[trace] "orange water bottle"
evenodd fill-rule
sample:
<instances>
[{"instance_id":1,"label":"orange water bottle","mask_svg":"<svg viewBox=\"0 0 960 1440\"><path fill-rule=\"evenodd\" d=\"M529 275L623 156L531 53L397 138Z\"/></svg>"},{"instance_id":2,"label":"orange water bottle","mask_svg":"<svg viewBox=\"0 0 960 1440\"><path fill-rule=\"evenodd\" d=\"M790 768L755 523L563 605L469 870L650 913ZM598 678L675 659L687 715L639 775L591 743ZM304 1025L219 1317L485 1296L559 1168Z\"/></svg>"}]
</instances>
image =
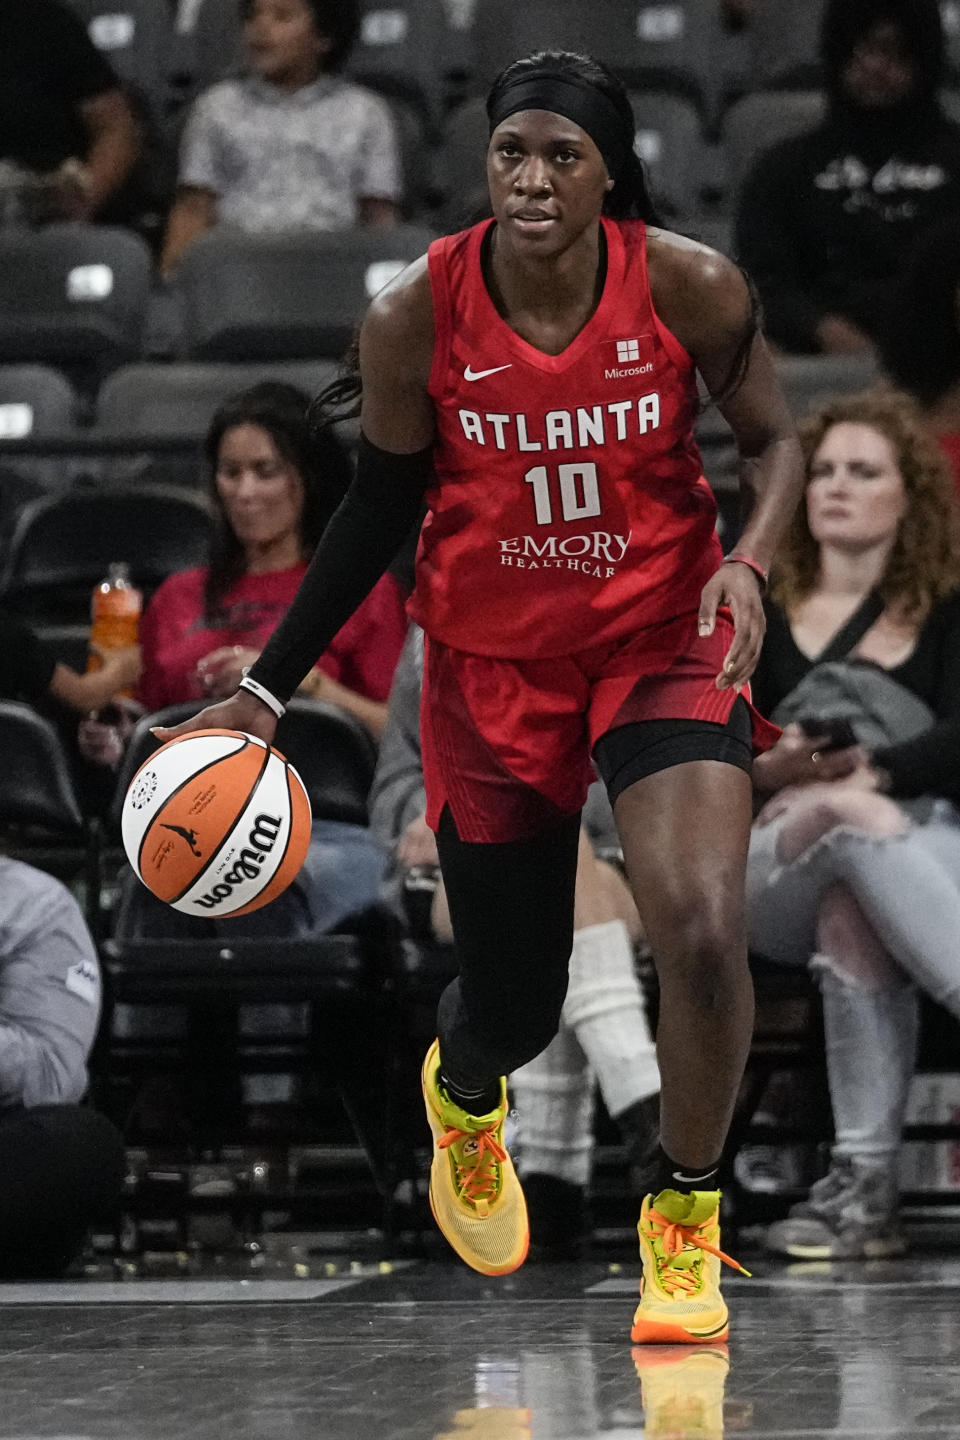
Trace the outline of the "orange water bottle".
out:
<instances>
[{"instance_id":1,"label":"orange water bottle","mask_svg":"<svg viewBox=\"0 0 960 1440\"><path fill-rule=\"evenodd\" d=\"M91 603L90 649L87 666L88 671L102 669L102 661L93 646L105 651L131 647L138 643L139 624L142 608L142 593L132 584L127 563L114 563L109 566L107 577L94 588ZM131 691L127 690L120 693L130 695Z\"/></svg>"}]
</instances>

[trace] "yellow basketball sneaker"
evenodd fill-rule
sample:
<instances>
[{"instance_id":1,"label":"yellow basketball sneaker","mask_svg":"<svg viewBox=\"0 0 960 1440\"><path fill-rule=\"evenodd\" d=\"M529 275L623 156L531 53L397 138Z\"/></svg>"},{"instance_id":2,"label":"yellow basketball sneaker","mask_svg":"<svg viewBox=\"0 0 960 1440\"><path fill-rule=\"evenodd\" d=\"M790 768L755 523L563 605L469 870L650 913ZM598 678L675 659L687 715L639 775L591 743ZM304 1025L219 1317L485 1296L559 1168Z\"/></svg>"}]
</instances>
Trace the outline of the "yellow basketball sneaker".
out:
<instances>
[{"instance_id":1,"label":"yellow basketball sneaker","mask_svg":"<svg viewBox=\"0 0 960 1440\"><path fill-rule=\"evenodd\" d=\"M642 1266L641 1299L634 1317L631 1338L636 1343L699 1344L726 1340L729 1334L728 1311L720 1292L720 1262L749 1275L747 1271L719 1249L719 1191L683 1193L668 1189L644 1199L638 1226Z\"/></svg>"},{"instance_id":2,"label":"yellow basketball sneaker","mask_svg":"<svg viewBox=\"0 0 960 1440\"><path fill-rule=\"evenodd\" d=\"M510 1274L525 1261L529 1244L529 1227L524 1196L512 1162L502 1142L507 1109L506 1082L501 1078L501 1104L485 1116L474 1116L450 1100L439 1085L439 1046L436 1040L427 1052L422 1071L422 1087L428 1120L434 1139L429 1191L431 1209L440 1231L467 1266L490 1276Z\"/></svg>"},{"instance_id":3,"label":"yellow basketball sneaker","mask_svg":"<svg viewBox=\"0 0 960 1440\"><path fill-rule=\"evenodd\" d=\"M632 1355L637 1373L640 1378L646 1440L724 1440L724 1390L729 1367L729 1354L724 1344L692 1348L686 1345L649 1347L634 1346Z\"/></svg>"}]
</instances>

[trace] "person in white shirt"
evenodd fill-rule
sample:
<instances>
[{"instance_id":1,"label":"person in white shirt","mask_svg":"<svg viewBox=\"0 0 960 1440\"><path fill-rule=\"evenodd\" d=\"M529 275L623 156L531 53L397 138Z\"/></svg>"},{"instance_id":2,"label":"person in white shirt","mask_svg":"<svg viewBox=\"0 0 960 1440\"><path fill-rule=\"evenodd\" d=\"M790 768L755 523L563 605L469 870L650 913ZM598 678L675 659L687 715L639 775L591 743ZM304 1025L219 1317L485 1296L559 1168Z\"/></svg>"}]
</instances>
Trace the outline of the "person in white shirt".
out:
<instances>
[{"instance_id":1,"label":"person in white shirt","mask_svg":"<svg viewBox=\"0 0 960 1440\"><path fill-rule=\"evenodd\" d=\"M359 34L359 13L356 0L245 0L241 7L247 73L213 86L197 99L184 130L176 199L169 218L161 260L161 272L167 276L195 238L218 223L252 233L345 230L357 225L390 225L396 220L401 187L397 140L389 107L382 99L338 74Z\"/></svg>"}]
</instances>

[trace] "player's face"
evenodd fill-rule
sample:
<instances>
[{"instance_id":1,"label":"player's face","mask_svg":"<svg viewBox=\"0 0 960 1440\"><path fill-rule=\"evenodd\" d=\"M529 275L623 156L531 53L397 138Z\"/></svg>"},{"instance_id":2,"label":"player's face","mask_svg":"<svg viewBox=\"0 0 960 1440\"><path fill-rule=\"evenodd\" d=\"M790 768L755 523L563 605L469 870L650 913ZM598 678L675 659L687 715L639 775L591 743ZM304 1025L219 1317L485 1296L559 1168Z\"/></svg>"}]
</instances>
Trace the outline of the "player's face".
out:
<instances>
[{"instance_id":1,"label":"player's face","mask_svg":"<svg viewBox=\"0 0 960 1440\"><path fill-rule=\"evenodd\" d=\"M842 74L843 87L847 95L856 105L869 110L882 110L907 100L915 86L915 69L901 27L894 22L874 24L857 42Z\"/></svg>"},{"instance_id":2,"label":"player's face","mask_svg":"<svg viewBox=\"0 0 960 1440\"><path fill-rule=\"evenodd\" d=\"M588 134L563 116L550 111L532 110L509 115L492 134L488 151L487 170L492 208L500 229L513 248L542 255L561 253L599 217L606 192L613 186L599 149Z\"/></svg>"},{"instance_id":3,"label":"player's face","mask_svg":"<svg viewBox=\"0 0 960 1440\"><path fill-rule=\"evenodd\" d=\"M309 83L323 67L323 59L330 46L330 41L317 30L315 13L306 0L252 0L243 27L244 41L253 67L261 77L277 85Z\"/></svg>"},{"instance_id":4,"label":"player's face","mask_svg":"<svg viewBox=\"0 0 960 1440\"><path fill-rule=\"evenodd\" d=\"M808 526L816 542L852 552L872 549L894 541L908 505L903 477L891 441L869 424L845 422L830 427L812 459L806 497Z\"/></svg>"},{"instance_id":5,"label":"player's face","mask_svg":"<svg viewBox=\"0 0 960 1440\"><path fill-rule=\"evenodd\" d=\"M227 429L220 442L215 479L216 489L231 528L249 556L292 537L298 537L304 504L303 483L297 470L279 451L269 433L257 425L243 424Z\"/></svg>"}]
</instances>

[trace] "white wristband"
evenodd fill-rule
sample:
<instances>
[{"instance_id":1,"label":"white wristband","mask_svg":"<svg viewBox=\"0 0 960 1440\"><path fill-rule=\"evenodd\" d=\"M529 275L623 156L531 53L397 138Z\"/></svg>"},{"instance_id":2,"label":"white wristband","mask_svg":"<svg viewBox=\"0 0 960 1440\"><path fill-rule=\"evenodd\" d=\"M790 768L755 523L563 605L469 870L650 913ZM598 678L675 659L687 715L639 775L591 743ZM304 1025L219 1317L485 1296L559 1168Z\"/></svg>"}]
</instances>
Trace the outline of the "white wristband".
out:
<instances>
[{"instance_id":1,"label":"white wristband","mask_svg":"<svg viewBox=\"0 0 960 1440\"><path fill-rule=\"evenodd\" d=\"M274 695L258 682L248 676L244 676L241 680L238 688L249 692L265 705L279 718L283 716L286 708Z\"/></svg>"}]
</instances>

